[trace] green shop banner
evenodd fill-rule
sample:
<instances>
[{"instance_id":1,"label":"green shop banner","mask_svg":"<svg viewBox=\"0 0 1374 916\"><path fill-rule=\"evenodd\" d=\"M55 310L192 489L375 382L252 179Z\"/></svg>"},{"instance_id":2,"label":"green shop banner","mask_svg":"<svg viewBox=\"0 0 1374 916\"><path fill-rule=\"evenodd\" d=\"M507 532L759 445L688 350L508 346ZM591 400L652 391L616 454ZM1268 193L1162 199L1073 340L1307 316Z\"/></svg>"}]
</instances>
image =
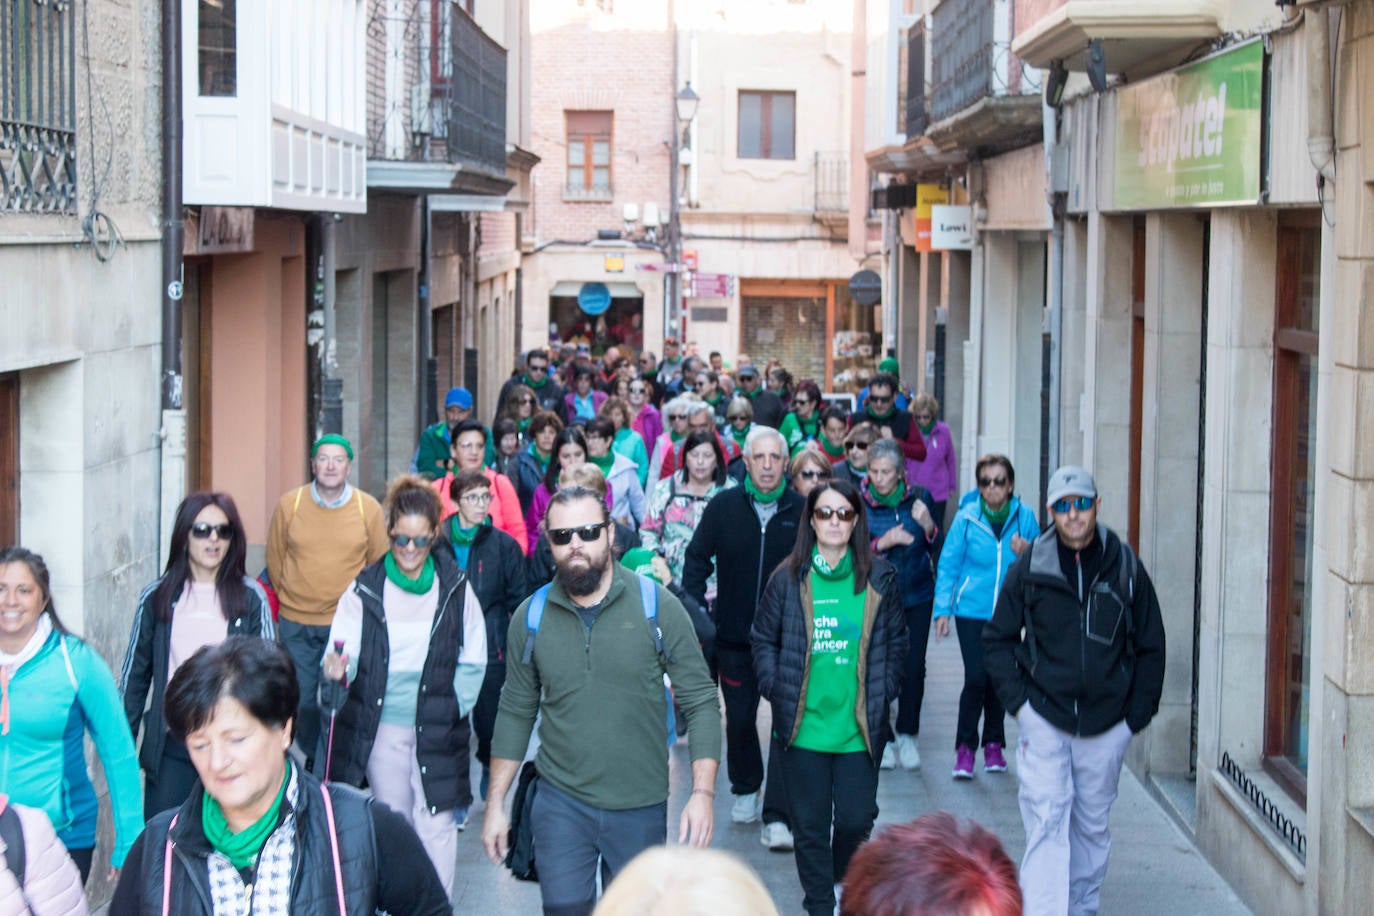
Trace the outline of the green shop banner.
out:
<instances>
[{"instance_id":1,"label":"green shop banner","mask_svg":"<svg viewBox=\"0 0 1374 916\"><path fill-rule=\"evenodd\" d=\"M1255 41L1117 92L1116 149L1114 176L1114 210L1256 204L1260 195L1261 129L1263 50L1261 41Z\"/></svg>"}]
</instances>

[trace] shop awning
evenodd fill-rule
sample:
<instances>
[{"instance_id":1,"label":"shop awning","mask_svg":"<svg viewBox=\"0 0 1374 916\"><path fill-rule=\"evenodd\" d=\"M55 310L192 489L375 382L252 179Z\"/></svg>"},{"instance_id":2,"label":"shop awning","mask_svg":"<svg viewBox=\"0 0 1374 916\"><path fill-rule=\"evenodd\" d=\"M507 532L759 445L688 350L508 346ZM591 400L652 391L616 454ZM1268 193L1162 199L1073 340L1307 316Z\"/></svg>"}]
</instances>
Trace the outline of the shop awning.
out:
<instances>
[{"instance_id":1,"label":"shop awning","mask_svg":"<svg viewBox=\"0 0 1374 916\"><path fill-rule=\"evenodd\" d=\"M612 298L642 298L643 294L635 284L630 282L607 282L604 284L609 290ZM550 296L576 298L585 282L592 281L558 281L550 292Z\"/></svg>"}]
</instances>

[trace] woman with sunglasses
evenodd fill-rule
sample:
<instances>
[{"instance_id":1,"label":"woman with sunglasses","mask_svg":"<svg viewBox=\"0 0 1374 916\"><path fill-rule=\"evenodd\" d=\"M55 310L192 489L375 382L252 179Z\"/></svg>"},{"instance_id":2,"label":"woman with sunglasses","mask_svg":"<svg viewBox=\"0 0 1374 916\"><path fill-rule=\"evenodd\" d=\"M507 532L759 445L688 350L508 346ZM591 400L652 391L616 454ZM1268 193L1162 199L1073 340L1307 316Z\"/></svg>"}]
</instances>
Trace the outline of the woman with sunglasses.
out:
<instances>
[{"instance_id":1,"label":"woman with sunglasses","mask_svg":"<svg viewBox=\"0 0 1374 916\"><path fill-rule=\"evenodd\" d=\"M662 416L652 403L652 384L648 379L636 378L630 382L627 395L627 402L632 415L631 428L639 434L647 449L652 449L665 430ZM646 480L646 486L650 485Z\"/></svg>"},{"instance_id":2,"label":"woman with sunglasses","mask_svg":"<svg viewBox=\"0 0 1374 916\"><path fill-rule=\"evenodd\" d=\"M417 832L446 891L451 897L456 864L457 832L463 828L472 799L468 774L469 713L477 701L487 665L486 625L478 598L440 532L440 502L432 487L419 477L404 474L390 483L384 504L391 546L382 559L364 568L340 597L329 635L331 648L322 659L323 674L334 686L336 715L329 720L323 778L360 787L367 782L377 800L405 818Z\"/></svg>"},{"instance_id":3,"label":"woman with sunglasses","mask_svg":"<svg viewBox=\"0 0 1374 916\"><path fill-rule=\"evenodd\" d=\"M508 419L515 423L522 447L528 442L528 429L534 415L539 409L537 399L532 389L523 384L511 385L496 417L497 422L503 419Z\"/></svg>"},{"instance_id":4,"label":"woman with sunglasses","mask_svg":"<svg viewBox=\"0 0 1374 916\"><path fill-rule=\"evenodd\" d=\"M992 616L996 600L1009 567L1039 534L1039 525L1034 513L1014 496L1014 472L1010 459L998 453L981 456L975 467L978 490L965 495L946 535L939 559L933 612L937 639L948 636L953 616L963 659L965 678L960 698L956 734L956 758L952 776L957 779L973 779L976 748L983 748L985 773L1006 772L1004 711L983 665L982 630ZM978 729L982 717L981 741Z\"/></svg>"},{"instance_id":5,"label":"woman with sunglasses","mask_svg":"<svg viewBox=\"0 0 1374 916\"><path fill-rule=\"evenodd\" d=\"M841 481L819 483L808 495L794 550L770 577L754 619L751 641L760 694L769 700L781 771L790 804L795 857L808 915L832 914L838 886L856 849L868 838L876 818L879 765L888 736L887 712L899 689L908 643L896 570L872 551L862 499L857 488Z\"/></svg>"},{"instance_id":6,"label":"woman with sunglasses","mask_svg":"<svg viewBox=\"0 0 1374 916\"><path fill-rule=\"evenodd\" d=\"M832 465L832 472L836 480L843 480L858 488L866 477L869 461L870 446L880 438L877 427L869 423L857 423L844 437L845 458L843 462Z\"/></svg>"},{"instance_id":7,"label":"woman with sunglasses","mask_svg":"<svg viewBox=\"0 0 1374 916\"><path fill-rule=\"evenodd\" d=\"M136 741L142 724L146 729L138 759L145 775L144 819L161 811L181 805L198 779L184 742L169 732L164 716L164 689L179 666L202 646L218 644L232 634L275 640L275 626L266 595L260 584L245 572L246 534L233 500L226 492L199 492L185 498L178 507L170 540L168 560L163 575L141 591L121 672L123 704L130 731Z\"/></svg>"},{"instance_id":8,"label":"woman with sunglasses","mask_svg":"<svg viewBox=\"0 0 1374 916\"><path fill-rule=\"evenodd\" d=\"M791 399L789 411L783 420L780 429L786 440L792 455L796 455L820 435L821 392L817 384L811 380L803 380L796 387Z\"/></svg>"},{"instance_id":9,"label":"woman with sunglasses","mask_svg":"<svg viewBox=\"0 0 1374 916\"><path fill-rule=\"evenodd\" d=\"M689 431L688 416L689 402L696 400L694 395L684 394L670 399L663 407L663 416L667 424L666 429L654 440L647 485L651 490L663 476L664 462L673 455L677 444L683 440Z\"/></svg>"},{"instance_id":10,"label":"woman with sunglasses","mask_svg":"<svg viewBox=\"0 0 1374 916\"><path fill-rule=\"evenodd\" d=\"M828 461L814 450L804 449L792 458L789 470L789 479L794 490L805 499L818 484L832 479L832 470Z\"/></svg>"},{"instance_id":11,"label":"woman with sunglasses","mask_svg":"<svg viewBox=\"0 0 1374 916\"><path fill-rule=\"evenodd\" d=\"M720 491L735 486L735 482L726 475L725 457L715 434L708 432L694 432L687 436L683 444L684 468L658 482L649 500L645 518L640 531L640 543L644 547L658 552L666 559L674 581L681 581L686 550L699 523L706 504ZM715 600L716 582L713 573L707 581L706 594L708 601Z\"/></svg>"},{"instance_id":12,"label":"woman with sunglasses","mask_svg":"<svg viewBox=\"0 0 1374 916\"><path fill-rule=\"evenodd\" d=\"M749 398L744 396L735 396L727 407L726 416L726 425L723 432L731 438L741 453L749 434L755 428L753 404Z\"/></svg>"}]
</instances>

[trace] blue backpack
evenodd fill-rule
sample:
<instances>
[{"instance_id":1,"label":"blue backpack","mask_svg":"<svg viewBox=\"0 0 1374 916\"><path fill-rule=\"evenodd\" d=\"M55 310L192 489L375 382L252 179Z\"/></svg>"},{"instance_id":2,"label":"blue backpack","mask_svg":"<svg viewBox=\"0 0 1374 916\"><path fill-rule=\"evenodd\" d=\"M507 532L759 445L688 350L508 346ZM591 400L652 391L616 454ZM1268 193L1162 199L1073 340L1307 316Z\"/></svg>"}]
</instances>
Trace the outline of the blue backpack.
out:
<instances>
[{"instance_id":1,"label":"blue backpack","mask_svg":"<svg viewBox=\"0 0 1374 916\"><path fill-rule=\"evenodd\" d=\"M636 574L639 584L643 613L650 630L658 657L664 662L672 663L676 660L666 648L657 615L657 590L655 581L642 575ZM534 644L552 584L548 583L539 588L531 597L526 614L527 637L522 655L522 664L531 664ZM669 747L676 741L675 720L671 690L665 686L667 698L667 726Z\"/></svg>"}]
</instances>

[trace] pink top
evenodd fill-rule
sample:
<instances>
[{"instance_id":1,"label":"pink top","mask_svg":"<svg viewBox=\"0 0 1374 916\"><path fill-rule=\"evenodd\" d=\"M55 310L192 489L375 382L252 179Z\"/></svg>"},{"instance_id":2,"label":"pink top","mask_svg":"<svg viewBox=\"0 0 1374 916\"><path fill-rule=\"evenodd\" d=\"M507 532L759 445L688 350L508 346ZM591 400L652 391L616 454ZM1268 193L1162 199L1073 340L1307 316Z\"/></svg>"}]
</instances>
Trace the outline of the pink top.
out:
<instances>
[{"instance_id":1,"label":"pink top","mask_svg":"<svg viewBox=\"0 0 1374 916\"><path fill-rule=\"evenodd\" d=\"M227 635L227 621L222 614L214 581L206 583L191 582L184 588L173 609L169 648L168 677L169 681L180 665L202 647L223 642Z\"/></svg>"}]
</instances>

